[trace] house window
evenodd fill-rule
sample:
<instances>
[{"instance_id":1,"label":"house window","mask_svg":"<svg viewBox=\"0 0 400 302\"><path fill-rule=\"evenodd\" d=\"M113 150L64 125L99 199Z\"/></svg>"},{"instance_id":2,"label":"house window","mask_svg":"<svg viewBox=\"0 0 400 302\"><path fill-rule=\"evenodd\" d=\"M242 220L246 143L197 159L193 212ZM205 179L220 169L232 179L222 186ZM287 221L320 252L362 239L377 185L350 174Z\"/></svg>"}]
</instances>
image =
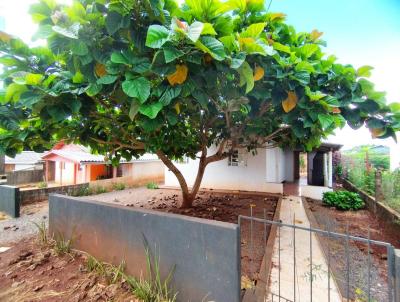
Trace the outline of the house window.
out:
<instances>
[{"instance_id":1,"label":"house window","mask_svg":"<svg viewBox=\"0 0 400 302\"><path fill-rule=\"evenodd\" d=\"M231 166L239 166L239 152L238 150L234 150L229 156L229 158L228 165Z\"/></svg>"},{"instance_id":2,"label":"house window","mask_svg":"<svg viewBox=\"0 0 400 302\"><path fill-rule=\"evenodd\" d=\"M241 150L235 149L230 155L228 159L228 166L236 166L234 167L243 166L247 166L246 154L245 150Z\"/></svg>"}]
</instances>

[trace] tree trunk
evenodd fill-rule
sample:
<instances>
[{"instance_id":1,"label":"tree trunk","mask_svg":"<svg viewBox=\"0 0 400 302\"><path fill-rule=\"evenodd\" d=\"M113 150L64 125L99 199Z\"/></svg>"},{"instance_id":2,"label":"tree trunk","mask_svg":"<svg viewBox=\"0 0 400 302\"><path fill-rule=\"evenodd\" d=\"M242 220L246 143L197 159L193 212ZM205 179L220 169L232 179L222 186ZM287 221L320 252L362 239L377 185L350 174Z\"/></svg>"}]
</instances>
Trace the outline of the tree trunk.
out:
<instances>
[{"instance_id":1,"label":"tree trunk","mask_svg":"<svg viewBox=\"0 0 400 302\"><path fill-rule=\"evenodd\" d=\"M173 163L161 150L156 153L163 162L174 174L177 178L181 188L182 192L182 203L180 208L188 208L192 207L194 201L200 188L201 184L207 165L212 162L226 158L226 155L214 155L207 158L205 153L203 151L199 164L197 174L195 181L191 190L189 190L187 183L183 175L179 170Z\"/></svg>"}]
</instances>

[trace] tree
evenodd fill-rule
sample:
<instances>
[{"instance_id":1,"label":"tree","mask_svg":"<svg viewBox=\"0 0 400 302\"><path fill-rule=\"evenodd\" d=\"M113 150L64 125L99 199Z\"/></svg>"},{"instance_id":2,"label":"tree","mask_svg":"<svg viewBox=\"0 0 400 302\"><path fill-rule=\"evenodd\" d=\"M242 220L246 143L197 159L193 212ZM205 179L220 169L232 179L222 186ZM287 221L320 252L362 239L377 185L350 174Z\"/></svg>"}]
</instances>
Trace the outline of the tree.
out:
<instances>
[{"instance_id":1,"label":"tree","mask_svg":"<svg viewBox=\"0 0 400 302\"><path fill-rule=\"evenodd\" d=\"M70 6L59 5L53 0L42 0L31 7L32 18L40 25L35 38L47 40L47 46L30 48L20 40L0 32L0 61L5 67L2 77L6 88L1 99L0 145L3 150L12 155L26 147L34 150L49 147L49 142L62 139L81 143L102 154L106 153L114 164L123 157L129 159L147 152L155 153L178 178L183 194L183 207L190 207L200 187L206 167L210 164L228 157L235 148L245 148L254 153L257 148L277 146L299 147L310 150L335 129L347 123L355 129L366 124L374 135L382 138L392 136L399 128L400 104L385 105L384 93L375 91L372 83L367 80L371 67L365 66L355 70L352 66L338 64L334 56L325 56L322 49L321 33L315 30L310 33L296 33L295 29L285 23L283 14L267 12L262 0L187 0L181 7L171 0L78 0ZM191 190L173 161L184 157L199 158L197 177ZM216 148L216 153L209 154L211 146Z\"/></svg>"}]
</instances>

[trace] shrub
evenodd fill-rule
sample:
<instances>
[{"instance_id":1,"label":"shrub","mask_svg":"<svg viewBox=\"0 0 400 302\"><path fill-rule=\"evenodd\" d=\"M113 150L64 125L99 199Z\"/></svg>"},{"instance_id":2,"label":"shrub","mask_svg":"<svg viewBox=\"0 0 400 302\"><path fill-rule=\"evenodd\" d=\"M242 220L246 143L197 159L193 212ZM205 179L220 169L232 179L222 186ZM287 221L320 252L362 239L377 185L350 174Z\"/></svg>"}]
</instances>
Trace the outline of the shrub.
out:
<instances>
[{"instance_id":1,"label":"shrub","mask_svg":"<svg viewBox=\"0 0 400 302\"><path fill-rule=\"evenodd\" d=\"M358 193L351 192L347 191L336 191L332 192L325 192L323 195L323 203L324 203L330 206L333 206L340 210L357 210L363 208L365 205L364 201L361 198Z\"/></svg>"},{"instance_id":2,"label":"shrub","mask_svg":"<svg viewBox=\"0 0 400 302\"><path fill-rule=\"evenodd\" d=\"M76 191L71 194L73 196L77 197L84 196L88 196L93 194L93 189L92 189L87 186L83 186L85 187L79 187Z\"/></svg>"},{"instance_id":3,"label":"shrub","mask_svg":"<svg viewBox=\"0 0 400 302\"><path fill-rule=\"evenodd\" d=\"M124 183L113 183L113 190L124 190L126 187Z\"/></svg>"},{"instance_id":4,"label":"shrub","mask_svg":"<svg viewBox=\"0 0 400 302\"><path fill-rule=\"evenodd\" d=\"M158 189L159 187L157 186L159 185L154 182L151 182L147 184L147 188L150 189Z\"/></svg>"},{"instance_id":5,"label":"shrub","mask_svg":"<svg viewBox=\"0 0 400 302\"><path fill-rule=\"evenodd\" d=\"M97 194L102 194L107 192L107 189L105 187L99 186L94 187L93 189L96 195Z\"/></svg>"},{"instance_id":6,"label":"shrub","mask_svg":"<svg viewBox=\"0 0 400 302\"><path fill-rule=\"evenodd\" d=\"M47 188L48 186L49 185L45 182L42 182L38 183L37 187L40 189Z\"/></svg>"}]
</instances>

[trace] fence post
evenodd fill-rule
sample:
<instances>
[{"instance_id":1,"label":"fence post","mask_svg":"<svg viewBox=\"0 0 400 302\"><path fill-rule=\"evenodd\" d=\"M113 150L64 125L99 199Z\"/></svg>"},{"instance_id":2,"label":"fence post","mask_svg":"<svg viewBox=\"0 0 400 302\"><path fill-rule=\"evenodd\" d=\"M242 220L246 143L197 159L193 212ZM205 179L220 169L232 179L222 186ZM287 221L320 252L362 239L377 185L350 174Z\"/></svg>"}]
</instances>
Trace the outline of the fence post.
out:
<instances>
[{"instance_id":1,"label":"fence post","mask_svg":"<svg viewBox=\"0 0 400 302\"><path fill-rule=\"evenodd\" d=\"M394 288L395 294L394 292L395 302L400 302L400 249L395 249L394 252L394 275L395 273L394 282Z\"/></svg>"},{"instance_id":2,"label":"fence post","mask_svg":"<svg viewBox=\"0 0 400 302\"><path fill-rule=\"evenodd\" d=\"M384 198L383 196L382 185L382 170L379 168L377 168L375 174L375 201L378 202L382 202Z\"/></svg>"}]
</instances>

